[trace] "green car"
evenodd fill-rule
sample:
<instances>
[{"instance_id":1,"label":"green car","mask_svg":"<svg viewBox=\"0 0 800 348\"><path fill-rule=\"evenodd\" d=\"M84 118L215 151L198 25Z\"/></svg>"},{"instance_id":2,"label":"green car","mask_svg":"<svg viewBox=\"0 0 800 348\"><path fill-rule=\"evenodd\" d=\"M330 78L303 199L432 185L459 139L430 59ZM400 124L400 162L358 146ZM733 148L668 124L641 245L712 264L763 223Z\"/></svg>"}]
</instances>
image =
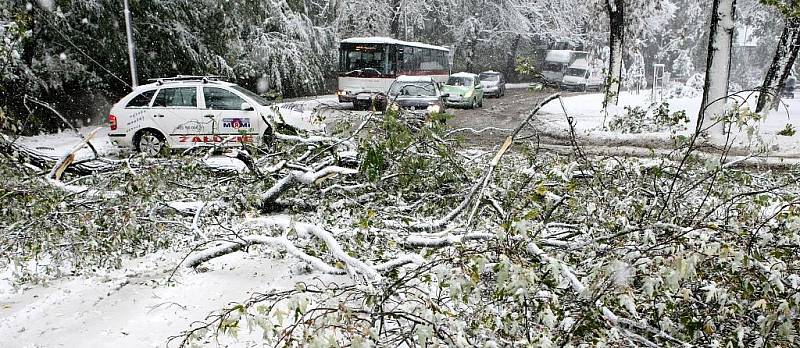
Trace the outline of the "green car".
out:
<instances>
[{"instance_id":1,"label":"green car","mask_svg":"<svg viewBox=\"0 0 800 348\"><path fill-rule=\"evenodd\" d=\"M444 104L449 107L475 108L482 107L484 95L483 88L477 75L469 73L461 72L450 76L447 82L442 88L442 93L448 96Z\"/></svg>"}]
</instances>

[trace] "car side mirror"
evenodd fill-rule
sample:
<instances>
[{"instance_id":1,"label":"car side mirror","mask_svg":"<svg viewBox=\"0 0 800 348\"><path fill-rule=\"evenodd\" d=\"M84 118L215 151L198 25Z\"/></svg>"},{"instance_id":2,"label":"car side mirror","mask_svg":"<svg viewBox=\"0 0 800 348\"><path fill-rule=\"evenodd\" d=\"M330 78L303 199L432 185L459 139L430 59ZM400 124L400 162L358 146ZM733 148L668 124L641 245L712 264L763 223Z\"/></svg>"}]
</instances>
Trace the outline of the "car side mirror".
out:
<instances>
[{"instance_id":1,"label":"car side mirror","mask_svg":"<svg viewBox=\"0 0 800 348\"><path fill-rule=\"evenodd\" d=\"M245 111L253 111L254 109L249 103L245 102L241 104L240 109L240 110Z\"/></svg>"}]
</instances>

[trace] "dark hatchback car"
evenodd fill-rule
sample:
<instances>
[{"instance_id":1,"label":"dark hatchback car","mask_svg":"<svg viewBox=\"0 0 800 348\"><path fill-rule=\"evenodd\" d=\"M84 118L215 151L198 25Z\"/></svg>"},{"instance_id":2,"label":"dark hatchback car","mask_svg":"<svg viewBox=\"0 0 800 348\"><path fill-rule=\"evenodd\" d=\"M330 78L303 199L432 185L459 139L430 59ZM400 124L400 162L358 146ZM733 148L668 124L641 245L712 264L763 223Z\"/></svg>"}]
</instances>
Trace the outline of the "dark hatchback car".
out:
<instances>
[{"instance_id":1,"label":"dark hatchback car","mask_svg":"<svg viewBox=\"0 0 800 348\"><path fill-rule=\"evenodd\" d=\"M448 96L442 93L437 82L430 77L416 76L399 76L392 84L388 92L388 104L387 109L392 110L406 110L415 114L422 115L427 115L433 113L445 113L444 99Z\"/></svg>"},{"instance_id":2,"label":"dark hatchback car","mask_svg":"<svg viewBox=\"0 0 800 348\"><path fill-rule=\"evenodd\" d=\"M484 95L498 98L504 96L506 89L506 81L504 76L502 73L494 71L487 71L479 74L479 78L484 90Z\"/></svg>"}]
</instances>

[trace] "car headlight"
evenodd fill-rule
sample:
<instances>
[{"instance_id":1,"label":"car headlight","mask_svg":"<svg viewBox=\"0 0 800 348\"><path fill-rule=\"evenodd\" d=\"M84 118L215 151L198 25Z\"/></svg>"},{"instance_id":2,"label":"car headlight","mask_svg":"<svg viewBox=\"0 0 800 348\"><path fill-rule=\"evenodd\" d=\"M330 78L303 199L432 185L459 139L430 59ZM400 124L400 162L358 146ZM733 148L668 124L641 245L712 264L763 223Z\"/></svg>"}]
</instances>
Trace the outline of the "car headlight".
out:
<instances>
[{"instance_id":1,"label":"car headlight","mask_svg":"<svg viewBox=\"0 0 800 348\"><path fill-rule=\"evenodd\" d=\"M474 90L470 90L468 91L464 94L464 98L471 98L473 94Z\"/></svg>"},{"instance_id":2,"label":"car headlight","mask_svg":"<svg viewBox=\"0 0 800 348\"><path fill-rule=\"evenodd\" d=\"M428 106L427 111L430 113L439 113L441 112L441 108L440 105L435 104L433 105Z\"/></svg>"}]
</instances>

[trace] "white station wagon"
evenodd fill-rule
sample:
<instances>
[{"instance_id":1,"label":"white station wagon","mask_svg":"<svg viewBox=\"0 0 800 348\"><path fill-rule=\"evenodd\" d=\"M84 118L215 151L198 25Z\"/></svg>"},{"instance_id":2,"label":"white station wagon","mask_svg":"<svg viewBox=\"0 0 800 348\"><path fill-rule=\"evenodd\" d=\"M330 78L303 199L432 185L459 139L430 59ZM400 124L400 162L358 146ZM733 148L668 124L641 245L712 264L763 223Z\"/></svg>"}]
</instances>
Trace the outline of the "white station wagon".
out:
<instances>
[{"instance_id":1,"label":"white station wagon","mask_svg":"<svg viewBox=\"0 0 800 348\"><path fill-rule=\"evenodd\" d=\"M275 124L284 122L294 126L292 121L277 116L262 97L235 84L216 80L209 77L180 77L159 79L155 83L139 86L112 107L109 115L110 131L109 136L119 146L132 148L148 155L157 155L166 144L171 148L186 148L202 145L213 145L227 141L232 145L244 143L260 144L266 136L274 129Z\"/></svg>"}]
</instances>

